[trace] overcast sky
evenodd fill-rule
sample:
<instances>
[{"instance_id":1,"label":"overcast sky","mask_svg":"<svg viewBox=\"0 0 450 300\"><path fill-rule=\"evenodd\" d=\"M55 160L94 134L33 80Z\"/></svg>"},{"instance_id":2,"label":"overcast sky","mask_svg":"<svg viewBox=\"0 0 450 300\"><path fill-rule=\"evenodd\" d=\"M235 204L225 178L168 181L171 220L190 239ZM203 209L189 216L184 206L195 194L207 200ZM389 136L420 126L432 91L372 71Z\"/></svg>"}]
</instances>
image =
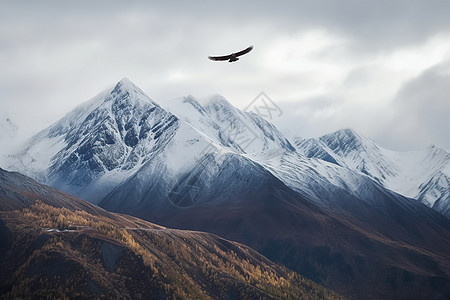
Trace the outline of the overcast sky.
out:
<instances>
[{"instance_id":1,"label":"overcast sky","mask_svg":"<svg viewBox=\"0 0 450 300\"><path fill-rule=\"evenodd\" d=\"M190 94L198 98L219 92L238 108L244 108L263 90L284 112L272 121L291 135L306 137L317 136L343 128L352 128L383 146L395 150L423 149L431 143L450 150L450 1L408 0L361 0L234 1L0 1L0 106L24 132L36 131L50 125L70 110L126 77L142 88L150 97L164 106L165 100ZM254 50L236 63L208 61L207 56L240 50L254 44Z\"/></svg>"}]
</instances>

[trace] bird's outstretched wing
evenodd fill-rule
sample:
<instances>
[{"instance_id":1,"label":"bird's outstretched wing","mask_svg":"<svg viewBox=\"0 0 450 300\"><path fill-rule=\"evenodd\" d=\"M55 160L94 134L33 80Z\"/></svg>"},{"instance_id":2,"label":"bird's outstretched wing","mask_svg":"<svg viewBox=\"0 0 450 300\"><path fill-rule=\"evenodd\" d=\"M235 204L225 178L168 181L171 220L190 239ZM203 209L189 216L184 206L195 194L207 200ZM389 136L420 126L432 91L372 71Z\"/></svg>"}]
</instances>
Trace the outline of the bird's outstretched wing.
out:
<instances>
[{"instance_id":1,"label":"bird's outstretched wing","mask_svg":"<svg viewBox=\"0 0 450 300\"><path fill-rule=\"evenodd\" d=\"M229 60L231 57L231 55L227 55L223 56L208 56L209 59L215 61L220 61Z\"/></svg>"},{"instance_id":2,"label":"bird's outstretched wing","mask_svg":"<svg viewBox=\"0 0 450 300\"><path fill-rule=\"evenodd\" d=\"M241 56L248 53L249 52L253 49L253 45L245 49L236 53L235 52L236 57Z\"/></svg>"},{"instance_id":3,"label":"bird's outstretched wing","mask_svg":"<svg viewBox=\"0 0 450 300\"><path fill-rule=\"evenodd\" d=\"M227 55L221 56L208 56L209 59L215 61L221 61L230 60L233 56L235 61L236 60L235 58L239 56L241 56L249 52L253 49L253 46L251 46L241 51Z\"/></svg>"}]
</instances>

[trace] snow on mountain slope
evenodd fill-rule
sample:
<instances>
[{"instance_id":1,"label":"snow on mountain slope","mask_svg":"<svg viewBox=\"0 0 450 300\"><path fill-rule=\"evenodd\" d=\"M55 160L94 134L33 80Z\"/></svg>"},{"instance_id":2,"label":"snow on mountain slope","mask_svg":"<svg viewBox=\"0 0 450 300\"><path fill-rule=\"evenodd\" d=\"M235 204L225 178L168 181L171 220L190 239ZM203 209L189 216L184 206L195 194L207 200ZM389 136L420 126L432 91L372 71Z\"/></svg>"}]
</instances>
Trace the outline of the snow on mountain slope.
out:
<instances>
[{"instance_id":1,"label":"snow on mountain slope","mask_svg":"<svg viewBox=\"0 0 450 300\"><path fill-rule=\"evenodd\" d=\"M34 136L19 154L10 157L10 169L21 171L26 174L42 182L96 203L117 184L127 178L148 160L150 153L156 153L165 146L178 127L178 119L154 102L130 81L124 77L112 90L106 91L80 106L53 125Z\"/></svg>"},{"instance_id":2,"label":"snow on mountain slope","mask_svg":"<svg viewBox=\"0 0 450 300\"><path fill-rule=\"evenodd\" d=\"M137 190L128 192L136 198L128 204L139 202L149 190L158 191L154 195L166 195L188 188L199 189L189 181L199 182L193 174L203 174L202 190L208 182L206 174L216 172L231 155L241 162L260 164L277 176L293 189L308 195L318 203L331 203L334 193L346 193L369 203L378 189L368 180L367 176L393 190L412 197L416 191L422 201L430 203L434 200L443 211L447 207L448 189L448 172L436 169L439 163L430 164L441 157L442 162L446 160L445 153L437 151L426 156L424 164L431 168L423 178L408 170L402 172L401 165L414 166L408 156L400 157L350 130L344 130L315 139L296 141L298 151L273 125L254 113L243 112L233 106L219 94L200 101L191 96L178 98L164 104L167 110L152 100L129 80L125 78L115 86L83 104L53 125L34 136L19 154L10 157L9 169L20 171L40 181L92 202L97 203L118 186L132 180ZM402 174L413 175L408 181L416 180L411 192ZM199 172L199 166L206 171Z\"/></svg>"},{"instance_id":3,"label":"snow on mountain slope","mask_svg":"<svg viewBox=\"0 0 450 300\"><path fill-rule=\"evenodd\" d=\"M269 157L282 151L292 152L296 150L285 137L270 123L256 114L244 112L235 107L220 95L215 95L206 99L198 100L191 96L179 98L164 103L167 109L181 119L190 124L209 137L209 138L223 147L235 152L247 155L252 158L256 158Z\"/></svg>"},{"instance_id":4,"label":"snow on mountain slope","mask_svg":"<svg viewBox=\"0 0 450 300\"><path fill-rule=\"evenodd\" d=\"M206 99L203 104L208 115L219 124L221 128L231 129L230 138L239 143L244 152L255 158L269 157L274 153L279 153L280 151L294 152L295 149L288 140L275 126L258 115L252 112L244 112L233 106L223 97L219 95L215 95L209 99ZM231 135L236 132L244 132L249 130L254 136L254 141L246 145L239 140L240 135Z\"/></svg>"},{"instance_id":5,"label":"snow on mountain slope","mask_svg":"<svg viewBox=\"0 0 450 300\"><path fill-rule=\"evenodd\" d=\"M363 203L379 211L390 214L389 205L385 200L404 203L405 199L399 197L396 193L386 190L379 184L368 177L361 174L348 168L316 158L306 158L296 153L286 153L260 163L293 190L303 195L310 200L319 205L335 211L347 211L348 209L357 211L357 207Z\"/></svg>"},{"instance_id":6,"label":"snow on mountain slope","mask_svg":"<svg viewBox=\"0 0 450 300\"><path fill-rule=\"evenodd\" d=\"M344 162L345 166L349 168L371 176L371 178L381 184L386 177L395 175L396 165L389 157L384 156L380 147L379 147L371 140L358 134L349 128L329 134L325 135L319 138L321 142L327 146L336 156L340 158L341 162Z\"/></svg>"},{"instance_id":7,"label":"snow on mountain slope","mask_svg":"<svg viewBox=\"0 0 450 300\"><path fill-rule=\"evenodd\" d=\"M253 143L258 144L268 152L295 151L289 143L273 126L255 116L248 115L235 108L221 97L212 99L219 110L216 115L209 111L207 105L203 106L192 96L172 100L165 103L165 107L179 118L179 127L174 136L158 156L152 156L149 162L145 165L126 181L119 185L98 204L110 210L122 212L126 211L143 217L154 212L170 210L176 207L187 207L212 201L219 202L238 197L240 195L233 195L233 191L242 191L252 180L256 182L267 175L261 174L268 171L255 162L254 157L261 155L261 151L245 153ZM240 131L252 130L254 134L259 134L249 143L233 135L232 130ZM236 122L233 124L225 124L218 116ZM235 127L229 131L230 125Z\"/></svg>"},{"instance_id":8,"label":"snow on mountain slope","mask_svg":"<svg viewBox=\"0 0 450 300\"><path fill-rule=\"evenodd\" d=\"M202 133L209 138L214 141L220 144L221 140L219 133L221 129L219 125L212 119L209 116L202 105L198 101L197 99L190 95L189 96L176 98L163 102L163 107L170 112L175 115L182 120L196 128ZM237 150L237 148L230 147L233 149Z\"/></svg>"},{"instance_id":9,"label":"snow on mountain slope","mask_svg":"<svg viewBox=\"0 0 450 300\"><path fill-rule=\"evenodd\" d=\"M29 140L22 146L22 150L15 154L9 156L8 164L5 164L6 168L19 171L44 183L47 183L49 165L50 167L52 158L66 146L66 135L73 134L74 129L77 128L77 124L81 123L94 108L100 104L110 91L104 91L95 97L79 106L53 125L39 132Z\"/></svg>"},{"instance_id":10,"label":"snow on mountain slope","mask_svg":"<svg viewBox=\"0 0 450 300\"><path fill-rule=\"evenodd\" d=\"M427 205L436 209L445 215L450 216L449 212L450 204L450 153L435 146L431 146L422 151L400 152L385 151L386 155L390 155L392 159L396 161L399 168L398 175L386 178L385 186L390 189L405 195L416 199Z\"/></svg>"},{"instance_id":11,"label":"snow on mountain slope","mask_svg":"<svg viewBox=\"0 0 450 300\"><path fill-rule=\"evenodd\" d=\"M334 164L339 165L338 158L322 144L320 140L313 138L305 139L297 138L293 138L294 144L299 151L305 156L309 158L317 158Z\"/></svg>"},{"instance_id":12,"label":"snow on mountain slope","mask_svg":"<svg viewBox=\"0 0 450 300\"><path fill-rule=\"evenodd\" d=\"M352 168L355 166L347 167L342 159L330 149L325 147L321 141L309 140L314 147L323 153L322 159L316 159L313 155L302 155L294 150L289 141L271 124L254 113L245 113L236 108L220 95L216 95L200 102L191 96L183 98L178 98L166 103L165 107L179 118L187 122L209 137L216 143L233 153L242 155L263 166L292 189L306 196L315 203L335 209L340 206L339 201L362 201L381 210L383 205L379 199L385 197L397 197L393 195L387 195L381 186ZM343 134L339 142L347 146L345 153L349 161L355 160L355 165L364 165L363 170L376 170L380 177L384 176L382 172L388 173L389 162L385 162L382 170L378 164L371 166L368 162L373 161L380 149L367 138L364 145L359 140L364 139L349 129L347 135ZM234 130L249 131L256 136L250 144L246 144L229 133ZM367 149L364 153L373 153L362 159L356 153L361 149ZM333 147L338 150L338 144ZM328 162L324 161L323 158L327 158ZM201 188L193 187L197 190Z\"/></svg>"},{"instance_id":13,"label":"snow on mountain slope","mask_svg":"<svg viewBox=\"0 0 450 300\"><path fill-rule=\"evenodd\" d=\"M106 91L72 111L59 121L30 139L22 151L11 157L9 169L22 172L40 181L94 203L98 203L112 190L126 182L133 182L125 203L108 204L112 207L136 206L145 198L146 192L165 200L172 189L187 189L195 185L185 180L200 169L203 173L205 182L209 182L207 176L219 171L219 166L232 165L227 155L232 151L238 151L240 148L222 147L223 140L215 138L211 131L208 136L190 124L179 119L153 101L125 77L112 89ZM204 160L209 153L213 159ZM217 137L222 133L218 130Z\"/></svg>"},{"instance_id":14,"label":"snow on mountain slope","mask_svg":"<svg viewBox=\"0 0 450 300\"><path fill-rule=\"evenodd\" d=\"M396 152L378 146L371 140L360 135L349 129L345 129L314 139L295 140L295 144L298 151L309 157L315 157L347 168L354 171L364 174L389 189L405 196L416 199L446 215L450 206L450 171L450 154L444 150L434 146L422 151Z\"/></svg>"}]
</instances>

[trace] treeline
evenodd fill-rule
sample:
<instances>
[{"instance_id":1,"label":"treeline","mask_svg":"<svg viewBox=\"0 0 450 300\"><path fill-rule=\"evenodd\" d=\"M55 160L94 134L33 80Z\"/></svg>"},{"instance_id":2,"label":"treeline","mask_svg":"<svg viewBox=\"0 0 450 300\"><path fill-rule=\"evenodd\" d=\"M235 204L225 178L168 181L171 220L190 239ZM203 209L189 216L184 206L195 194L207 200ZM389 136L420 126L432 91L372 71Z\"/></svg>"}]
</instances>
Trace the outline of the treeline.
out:
<instances>
[{"instance_id":1,"label":"treeline","mask_svg":"<svg viewBox=\"0 0 450 300\"><path fill-rule=\"evenodd\" d=\"M121 223L105 216L95 216L82 210L73 211L63 207L58 208L48 205L41 201L37 201L32 206L15 212L22 221L15 223L15 232L18 232L16 244L36 243L36 239L43 238L38 234L48 236L43 245L33 251L11 277L9 289L1 296L6 299L79 299L88 298L107 299L116 297L124 299L148 298L150 293L169 299L209 299L213 298L266 299L341 299L338 295L291 271L277 265L271 265L246 247L233 243L228 246L220 245L220 241L208 234L176 230L144 228L140 229L128 229ZM113 241L124 249L112 272L107 270L102 259L102 245L107 241ZM73 228L85 228L78 232L56 233L44 232L49 228L63 230Z\"/></svg>"}]
</instances>

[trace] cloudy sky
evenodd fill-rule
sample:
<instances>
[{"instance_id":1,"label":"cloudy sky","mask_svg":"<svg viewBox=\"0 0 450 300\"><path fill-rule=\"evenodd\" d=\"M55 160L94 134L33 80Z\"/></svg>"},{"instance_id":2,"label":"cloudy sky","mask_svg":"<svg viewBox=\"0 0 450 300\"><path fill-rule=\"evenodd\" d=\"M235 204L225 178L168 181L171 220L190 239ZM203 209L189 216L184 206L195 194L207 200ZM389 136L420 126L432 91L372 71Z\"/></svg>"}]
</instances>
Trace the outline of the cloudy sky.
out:
<instances>
[{"instance_id":1,"label":"cloudy sky","mask_svg":"<svg viewBox=\"0 0 450 300\"><path fill-rule=\"evenodd\" d=\"M220 1L0 1L0 103L2 112L7 112L23 131L28 133L48 126L70 110L126 77L142 88L150 97L164 106L165 100L190 94L200 98L219 92L238 108L245 108L262 90L284 111L281 116L273 120L279 127L293 135L310 137L349 127L371 138L381 145L394 150L422 149L431 144L450 149L450 20L450 1L404 0L371 0ZM208 61L207 55L224 54L242 49L254 44L252 52L234 64Z\"/></svg>"}]
</instances>

